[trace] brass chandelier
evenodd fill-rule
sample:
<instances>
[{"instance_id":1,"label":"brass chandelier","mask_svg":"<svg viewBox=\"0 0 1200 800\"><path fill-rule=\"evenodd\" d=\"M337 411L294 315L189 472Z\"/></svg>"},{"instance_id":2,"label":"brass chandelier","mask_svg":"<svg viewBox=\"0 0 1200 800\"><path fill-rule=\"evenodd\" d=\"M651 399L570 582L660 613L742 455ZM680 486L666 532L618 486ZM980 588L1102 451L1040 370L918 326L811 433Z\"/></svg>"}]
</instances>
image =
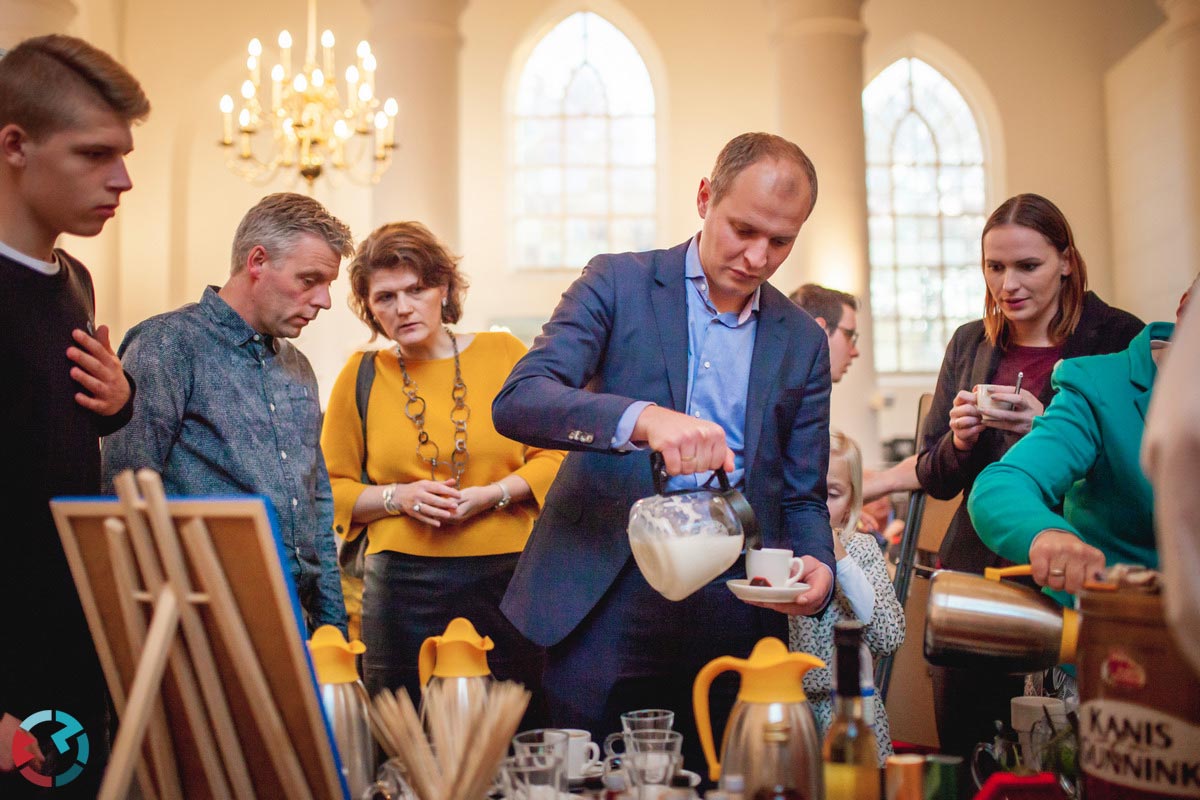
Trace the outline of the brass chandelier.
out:
<instances>
[{"instance_id":1,"label":"brass chandelier","mask_svg":"<svg viewBox=\"0 0 1200 800\"><path fill-rule=\"evenodd\" d=\"M321 61L317 63L316 0L308 0L308 24L306 53L301 70L292 72L292 37L286 29L278 35L279 59L271 68L267 87L263 82L263 46L257 37L248 42L247 75L240 88L241 102L235 113L235 99L228 93L221 98L222 130L221 144L231 170L252 183L265 184L283 171L296 169L311 191L314 183L330 166L358 184L376 183L390 165L395 143L395 127L399 104L391 97L381 104L375 89L376 59L367 40L358 43L355 62L344 70L345 100L339 92L335 75L334 34L328 29L320 35Z\"/></svg>"}]
</instances>

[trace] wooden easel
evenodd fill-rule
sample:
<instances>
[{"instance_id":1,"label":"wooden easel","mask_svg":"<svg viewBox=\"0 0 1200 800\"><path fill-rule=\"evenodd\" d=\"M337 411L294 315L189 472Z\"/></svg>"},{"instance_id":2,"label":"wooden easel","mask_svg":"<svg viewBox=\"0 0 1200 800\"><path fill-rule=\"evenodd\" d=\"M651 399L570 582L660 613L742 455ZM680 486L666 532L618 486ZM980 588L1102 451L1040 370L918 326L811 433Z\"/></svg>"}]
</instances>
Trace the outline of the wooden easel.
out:
<instances>
[{"instance_id":1,"label":"wooden easel","mask_svg":"<svg viewBox=\"0 0 1200 800\"><path fill-rule=\"evenodd\" d=\"M279 797L320 800L346 797L304 643L303 629L284 575L266 506L260 498L167 500L158 474L147 470L116 476L116 500L56 500L50 504L120 721L117 737L99 795L102 800L124 799L135 776L146 800Z\"/></svg>"}]
</instances>

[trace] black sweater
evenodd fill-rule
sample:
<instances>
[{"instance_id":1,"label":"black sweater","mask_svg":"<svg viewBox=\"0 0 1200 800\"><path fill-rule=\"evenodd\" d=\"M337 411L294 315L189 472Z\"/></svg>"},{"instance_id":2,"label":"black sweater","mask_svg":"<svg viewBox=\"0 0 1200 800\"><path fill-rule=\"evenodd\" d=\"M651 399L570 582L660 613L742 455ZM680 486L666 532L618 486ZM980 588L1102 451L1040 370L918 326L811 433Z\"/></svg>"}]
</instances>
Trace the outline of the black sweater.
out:
<instances>
[{"instance_id":1,"label":"black sweater","mask_svg":"<svg viewBox=\"0 0 1200 800\"><path fill-rule=\"evenodd\" d=\"M98 495L100 487L99 437L122 427L132 414L132 400L115 416L101 417L75 403L74 395L82 389L69 375L73 363L65 356L75 328L87 330L94 310L92 281L84 265L58 251L59 273L48 276L0 255L0 371L4 384L0 396L0 415L5 427L0 442L0 501L4 514L0 527L0 608L5 609L9 633L0 660L0 709L19 718L46 707L66 710L70 703L90 704L95 694L103 704L98 664L48 502L57 495ZM84 717L93 709L79 708Z\"/></svg>"}]
</instances>

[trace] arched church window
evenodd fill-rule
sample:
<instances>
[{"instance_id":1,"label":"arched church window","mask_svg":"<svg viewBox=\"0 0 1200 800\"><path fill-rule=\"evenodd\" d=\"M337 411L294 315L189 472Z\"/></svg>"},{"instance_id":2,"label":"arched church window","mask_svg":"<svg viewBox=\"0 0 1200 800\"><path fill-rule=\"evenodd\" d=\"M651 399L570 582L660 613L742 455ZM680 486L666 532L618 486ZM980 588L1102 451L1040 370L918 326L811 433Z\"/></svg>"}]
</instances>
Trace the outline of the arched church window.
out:
<instances>
[{"instance_id":1,"label":"arched church window","mask_svg":"<svg viewBox=\"0 0 1200 800\"><path fill-rule=\"evenodd\" d=\"M981 316L985 291L980 262L980 240L986 205L985 156L976 117L956 87L941 73L918 58L903 58L886 67L863 91L869 223L870 290L876 366L880 373L937 372L947 343L958 325Z\"/></svg>"},{"instance_id":2,"label":"arched church window","mask_svg":"<svg viewBox=\"0 0 1200 800\"><path fill-rule=\"evenodd\" d=\"M511 196L513 213L511 263L518 268L580 268L596 253L649 249L656 241L657 192L655 94L646 65L630 39L606 19L590 11L572 14L547 33L533 49L520 75L512 109Z\"/></svg>"}]
</instances>

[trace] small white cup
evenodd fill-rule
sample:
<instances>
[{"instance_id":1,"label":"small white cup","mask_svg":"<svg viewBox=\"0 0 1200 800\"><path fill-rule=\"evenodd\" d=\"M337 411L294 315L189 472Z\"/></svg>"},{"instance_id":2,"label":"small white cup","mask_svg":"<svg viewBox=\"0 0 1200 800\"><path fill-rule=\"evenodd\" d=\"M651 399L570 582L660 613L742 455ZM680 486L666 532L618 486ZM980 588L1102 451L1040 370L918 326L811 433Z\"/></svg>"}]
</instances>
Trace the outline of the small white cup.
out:
<instances>
[{"instance_id":1,"label":"small white cup","mask_svg":"<svg viewBox=\"0 0 1200 800\"><path fill-rule=\"evenodd\" d=\"M766 579L772 587L784 587L793 585L799 581L802 567L801 559L794 557L791 549L763 548L761 549L747 549L746 554L746 568L747 580L759 577ZM795 576L791 575L795 567Z\"/></svg>"},{"instance_id":2,"label":"small white cup","mask_svg":"<svg viewBox=\"0 0 1200 800\"><path fill-rule=\"evenodd\" d=\"M975 389L976 405L981 413L981 419L985 421L996 419L986 412L991 409L1006 410L1012 410L1012 403L995 399L992 395L996 393L1011 393L1014 387L1006 385L986 384L979 384Z\"/></svg>"},{"instance_id":3,"label":"small white cup","mask_svg":"<svg viewBox=\"0 0 1200 800\"><path fill-rule=\"evenodd\" d=\"M1056 698L1033 696L1018 696L1012 698L1010 702L1011 724L1017 735L1023 756L1028 758L1031 752L1031 730L1038 721L1045 719L1048 713L1057 728L1068 725L1066 709L1062 700Z\"/></svg>"},{"instance_id":4,"label":"small white cup","mask_svg":"<svg viewBox=\"0 0 1200 800\"><path fill-rule=\"evenodd\" d=\"M568 751L566 765L569 779L574 780L582 779L585 772L592 772L601 764L600 757L600 747L596 742L592 741L590 731L579 729L559 729L568 735Z\"/></svg>"}]
</instances>

